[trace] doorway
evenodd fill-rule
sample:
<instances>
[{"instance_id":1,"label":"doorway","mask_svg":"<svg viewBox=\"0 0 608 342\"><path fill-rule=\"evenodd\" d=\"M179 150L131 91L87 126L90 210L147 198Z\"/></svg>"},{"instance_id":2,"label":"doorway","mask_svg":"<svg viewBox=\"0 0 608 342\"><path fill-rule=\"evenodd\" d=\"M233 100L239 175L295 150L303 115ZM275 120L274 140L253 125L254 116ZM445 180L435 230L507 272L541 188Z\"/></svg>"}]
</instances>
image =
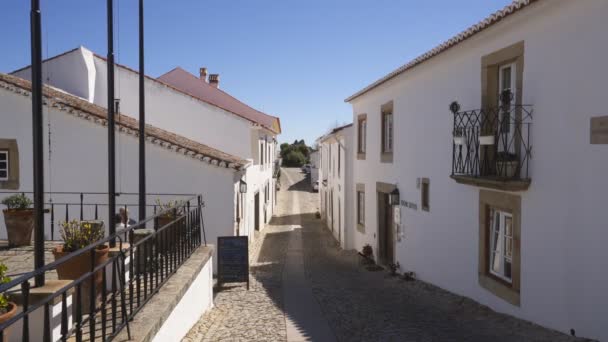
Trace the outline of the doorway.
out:
<instances>
[{"instance_id":1,"label":"doorway","mask_svg":"<svg viewBox=\"0 0 608 342\"><path fill-rule=\"evenodd\" d=\"M257 192L254 197L254 227L256 231L260 231L260 196L259 192Z\"/></svg>"},{"instance_id":2,"label":"doorway","mask_svg":"<svg viewBox=\"0 0 608 342\"><path fill-rule=\"evenodd\" d=\"M378 260L381 265L388 265L394 262L394 257L395 241L393 225L392 208L389 202L389 193L378 192Z\"/></svg>"},{"instance_id":3,"label":"doorway","mask_svg":"<svg viewBox=\"0 0 608 342\"><path fill-rule=\"evenodd\" d=\"M334 214L334 203L333 188L330 193L330 213L331 223L331 227L332 233L334 230L334 221L335 223Z\"/></svg>"},{"instance_id":4,"label":"doorway","mask_svg":"<svg viewBox=\"0 0 608 342\"><path fill-rule=\"evenodd\" d=\"M342 225L341 208L341 201L339 197L338 200L338 241L340 244L342 243L341 238Z\"/></svg>"}]
</instances>

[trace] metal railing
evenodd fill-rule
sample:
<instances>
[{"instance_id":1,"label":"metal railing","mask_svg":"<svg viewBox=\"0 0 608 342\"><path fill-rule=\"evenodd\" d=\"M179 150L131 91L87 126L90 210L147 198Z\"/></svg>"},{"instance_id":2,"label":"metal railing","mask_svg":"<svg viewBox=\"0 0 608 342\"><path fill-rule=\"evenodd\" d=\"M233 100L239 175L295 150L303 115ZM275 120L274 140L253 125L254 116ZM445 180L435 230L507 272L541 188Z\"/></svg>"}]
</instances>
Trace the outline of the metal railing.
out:
<instances>
[{"instance_id":1,"label":"metal railing","mask_svg":"<svg viewBox=\"0 0 608 342\"><path fill-rule=\"evenodd\" d=\"M108 206L107 199L108 194L103 192L45 192L45 201L44 205L45 215L49 219L45 219L45 241L57 241L61 238L58 233L58 228L61 222L72 220L93 220L106 219L108 214L107 211ZM147 216L153 215L157 213L159 207L155 200L165 201L165 199L188 198L196 196L195 194L169 193L149 193L145 195L149 198L146 206ZM139 206L138 201L138 193L124 192L118 192L117 197L116 208L128 210L132 214L137 215ZM16 191L0 191L0 199L15 194L24 194L31 197L32 192Z\"/></svg>"},{"instance_id":2,"label":"metal railing","mask_svg":"<svg viewBox=\"0 0 608 342\"><path fill-rule=\"evenodd\" d=\"M87 340L100 339L104 341L111 340L125 327L130 336L128 323L201 244L206 242L202 212L203 204L201 195L183 200L177 208L159 211L152 216L138 222L86 247L65 256L36 270L22 275L8 283L0 285L0 292L12 296L19 295L21 299L21 310L12 318L0 324L0 341L2 341L6 330L20 322L22 327L22 341L30 341L30 319L35 310L44 309L43 330L44 341L50 341L52 332L50 310L56 301L61 303L60 339L64 341L72 336L78 341L83 341L83 334L88 334ZM87 254L89 255L90 269L79 278L71 281L65 286L36 303L30 303L31 295L31 284L37 275L55 271L57 267ZM114 240L118 241L118 253L111 254L106 261L96 265L96 250ZM154 226L154 232L135 242L134 238L136 230L152 226ZM168 213L173 213L172 220L159 226L160 218L166 218ZM68 297L73 294L74 299L71 313L68 308ZM70 326L69 316L73 316L73 325ZM107 287L108 279L111 285ZM130 243L126 243L125 236Z\"/></svg>"},{"instance_id":3,"label":"metal railing","mask_svg":"<svg viewBox=\"0 0 608 342\"><path fill-rule=\"evenodd\" d=\"M530 180L529 174L530 160L532 156L531 131L533 109L531 105L512 104L513 95L509 92L504 92L501 96L502 105L492 108L463 111L460 111L460 105L455 101L449 106L454 118L453 127L452 176L465 176L496 179L501 180Z\"/></svg>"}]
</instances>

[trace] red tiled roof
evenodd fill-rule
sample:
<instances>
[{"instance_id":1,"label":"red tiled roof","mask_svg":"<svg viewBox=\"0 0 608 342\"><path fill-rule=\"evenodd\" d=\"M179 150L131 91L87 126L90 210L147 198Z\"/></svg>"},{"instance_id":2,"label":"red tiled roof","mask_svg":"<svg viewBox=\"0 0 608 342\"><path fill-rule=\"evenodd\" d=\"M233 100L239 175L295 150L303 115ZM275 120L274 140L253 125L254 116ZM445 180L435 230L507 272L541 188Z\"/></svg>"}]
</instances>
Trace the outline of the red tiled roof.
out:
<instances>
[{"instance_id":1,"label":"red tiled roof","mask_svg":"<svg viewBox=\"0 0 608 342\"><path fill-rule=\"evenodd\" d=\"M349 102L375 88L391 79L412 68L443 52L482 31L496 23L534 3L540 0L514 0L513 2L502 9L492 14L486 18L432 49L374 82L366 87L347 98L344 102Z\"/></svg>"},{"instance_id":2,"label":"red tiled roof","mask_svg":"<svg viewBox=\"0 0 608 342\"><path fill-rule=\"evenodd\" d=\"M181 68L178 67L157 78L158 80L194 97L240 116L273 132L279 134L281 131L279 118L266 114L252 108L218 88L211 85Z\"/></svg>"},{"instance_id":3,"label":"red tiled roof","mask_svg":"<svg viewBox=\"0 0 608 342\"><path fill-rule=\"evenodd\" d=\"M239 169L245 165L247 161L176 134L150 125L146 125L146 140L150 142L181 154L222 167ZM79 118L97 123L105 126L107 119L107 110L104 108L78 97L46 85L43 88L44 104L69 113ZM31 91L31 82L11 75L0 73L0 87L7 90L28 95ZM138 135L139 121L129 116L119 113L116 117L117 129L122 132L136 136Z\"/></svg>"}]
</instances>

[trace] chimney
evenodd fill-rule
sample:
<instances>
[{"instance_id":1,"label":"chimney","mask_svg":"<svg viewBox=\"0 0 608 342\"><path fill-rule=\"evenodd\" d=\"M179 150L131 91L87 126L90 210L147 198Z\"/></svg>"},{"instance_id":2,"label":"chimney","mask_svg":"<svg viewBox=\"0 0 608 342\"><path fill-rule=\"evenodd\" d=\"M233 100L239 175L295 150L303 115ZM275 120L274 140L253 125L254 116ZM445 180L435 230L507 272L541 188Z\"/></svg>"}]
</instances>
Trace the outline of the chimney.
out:
<instances>
[{"instance_id":1,"label":"chimney","mask_svg":"<svg viewBox=\"0 0 608 342\"><path fill-rule=\"evenodd\" d=\"M209 84L217 88L219 88L220 75L218 74L210 74L209 77Z\"/></svg>"},{"instance_id":2,"label":"chimney","mask_svg":"<svg viewBox=\"0 0 608 342\"><path fill-rule=\"evenodd\" d=\"M206 81L207 75L207 69L206 67L202 67L199 69L200 79Z\"/></svg>"}]
</instances>

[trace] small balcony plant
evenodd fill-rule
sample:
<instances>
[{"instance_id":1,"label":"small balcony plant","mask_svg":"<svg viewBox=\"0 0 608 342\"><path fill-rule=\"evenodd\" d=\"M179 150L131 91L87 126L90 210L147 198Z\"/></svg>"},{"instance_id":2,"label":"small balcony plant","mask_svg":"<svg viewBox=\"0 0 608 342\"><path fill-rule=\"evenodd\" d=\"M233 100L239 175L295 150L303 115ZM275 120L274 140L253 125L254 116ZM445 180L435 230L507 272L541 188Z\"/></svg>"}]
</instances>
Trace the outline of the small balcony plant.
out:
<instances>
[{"instance_id":1,"label":"small balcony plant","mask_svg":"<svg viewBox=\"0 0 608 342\"><path fill-rule=\"evenodd\" d=\"M17 312L17 305L9 300L6 294L2 293L0 296L0 324L1 324L12 318ZM7 269L6 264L0 263L0 285L5 284L11 281L10 277L6 276ZM5 329L4 334L4 339L7 340L9 339L9 334Z\"/></svg>"},{"instance_id":2,"label":"small balcony plant","mask_svg":"<svg viewBox=\"0 0 608 342\"><path fill-rule=\"evenodd\" d=\"M92 244L104 238L104 226L103 221L81 221L73 220L61 223L61 236L63 240L63 244L54 248L52 251L56 261L57 260L71 253L75 252ZM71 258L67 261L57 266L58 278L62 280L73 280L78 279L86 273L91 271L91 253L84 253ZM99 245L95 250L95 268L107 261L108 257L109 249L108 245ZM102 276L102 271L97 271L94 277L96 289L98 293L101 288ZM84 284L84 288L90 288L91 284L91 277Z\"/></svg>"},{"instance_id":3,"label":"small balcony plant","mask_svg":"<svg viewBox=\"0 0 608 342\"><path fill-rule=\"evenodd\" d=\"M31 244L31 238L34 225L34 214L32 206L33 202L28 197L23 194L17 194L4 198L1 203L7 207L3 212L7 232L9 248L11 247L26 246Z\"/></svg>"},{"instance_id":4,"label":"small balcony plant","mask_svg":"<svg viewBox=\"0 0 608 342\"><path fill-rule=\"evenodd\" d=\"M505 178L513 178L517 176L519 172L519 159L517 154L509 152L504 151L502 152L498 152L496 156L496 169L497 176Z\"/></svg>"},{"instance_id":5,"label":"small balcony plant","mask_svg":"<svg viewBox=\"0 0 608 342\"><path fill-rule=\"evenodd\" d=\"M165 202L161 202L159 198L156 202L158 212L161 213L157 218L157 224L158 228L162 228L172 222L177 218L183 215L185 210L184 207L186 202L179 200L172 200Z\"/></svg>"}]
</instances>

